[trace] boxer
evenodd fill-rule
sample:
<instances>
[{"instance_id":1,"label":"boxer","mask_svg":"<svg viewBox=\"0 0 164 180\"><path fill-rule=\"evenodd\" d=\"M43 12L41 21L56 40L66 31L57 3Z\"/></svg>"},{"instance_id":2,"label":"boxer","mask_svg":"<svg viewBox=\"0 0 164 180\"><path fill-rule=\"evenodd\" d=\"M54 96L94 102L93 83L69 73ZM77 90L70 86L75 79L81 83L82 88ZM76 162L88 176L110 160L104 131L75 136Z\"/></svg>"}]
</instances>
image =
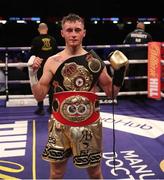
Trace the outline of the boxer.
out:
<instances>
[{"instance_id":1,"label":"boxer","mask_svg":"<svg viewBox=\"0 0 164 180\"><path fill-rule=\"evenodd\" d=\"M53 112L50 119L50 124L48 134L48 140L42 155L42 158L50 163L50 179L62 179L64 175L67 163L69 157L72 156L74 165L79 168L86 168L89 176L92 179L104 179L101 171L102 143L102 123L100 120L100 111L98 97L96 94L97 86L98 86L105 92L108 97L117 96L118 93L122 85L128 60L122 52L118 51L114 52L109 56L109 60L114 70L113 78L109 75L105 64L97 54L92 50L88 52L82 47L82 40L85 36L86 31L84 28L84 22L82 18L75 14L70 14L62 19L62 27L61 34L66 43L66 47L60 52L55 55L50 57L45 64L42 77L38 81L36 77L36 72L40 65L41 61L38 57L31 57L29 61L29 75L32 91L35 98L39 101L44 99L49 89L50 85L53 85L54 92L53 101Z\"/></svg>"}]
</instances>

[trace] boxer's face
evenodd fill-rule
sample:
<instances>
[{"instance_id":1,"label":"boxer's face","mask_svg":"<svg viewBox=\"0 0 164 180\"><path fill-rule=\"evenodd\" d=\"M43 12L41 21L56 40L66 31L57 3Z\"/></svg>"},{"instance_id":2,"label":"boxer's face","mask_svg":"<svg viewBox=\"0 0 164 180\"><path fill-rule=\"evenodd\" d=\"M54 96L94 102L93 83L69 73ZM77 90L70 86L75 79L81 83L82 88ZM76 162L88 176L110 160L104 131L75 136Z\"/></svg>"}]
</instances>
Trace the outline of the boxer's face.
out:
<instances>
[{"instance_id":1,"label":"boxer's face","mask_svg":"<svg viewBox=\"0 0 164 180\"><path fill-rule=\"evenodd\" d=\"M73 46L77 46L83 43L82 42L82 41L85 36L86 32L85 28L84 30L84 26L81 22L77 21L74 22L68 21L63 25L62 31L61 29L61 34L64 39L65 39L66 45Z\"/></svg>"}]
</instances>

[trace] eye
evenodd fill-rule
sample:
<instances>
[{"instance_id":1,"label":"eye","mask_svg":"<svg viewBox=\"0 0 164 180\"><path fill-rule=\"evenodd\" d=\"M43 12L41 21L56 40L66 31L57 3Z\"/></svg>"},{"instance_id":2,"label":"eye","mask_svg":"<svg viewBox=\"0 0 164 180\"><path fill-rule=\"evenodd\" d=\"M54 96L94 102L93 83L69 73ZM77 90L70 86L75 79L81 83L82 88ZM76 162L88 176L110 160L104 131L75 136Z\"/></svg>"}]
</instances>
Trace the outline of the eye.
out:
<instances>
[{"instance_id":1,"label":"eye","mask_svg":"<svg viewBox=\"0 0 164 180\"><path fill-rule=\"evenodd\" d=\"M65 31L70 32L74 31L73 30L72 28L69 28Z\"/></svg>"},{"instance_id":2,"label":"eye","mask_svg":"<svg viewBox=\"0 0 164 180\"><path fill-rule=\"evenodd\" d=\"M79 28L77 28L76 27L75 32L81 32L83 30Z\"/></svg>"}]
</instances>

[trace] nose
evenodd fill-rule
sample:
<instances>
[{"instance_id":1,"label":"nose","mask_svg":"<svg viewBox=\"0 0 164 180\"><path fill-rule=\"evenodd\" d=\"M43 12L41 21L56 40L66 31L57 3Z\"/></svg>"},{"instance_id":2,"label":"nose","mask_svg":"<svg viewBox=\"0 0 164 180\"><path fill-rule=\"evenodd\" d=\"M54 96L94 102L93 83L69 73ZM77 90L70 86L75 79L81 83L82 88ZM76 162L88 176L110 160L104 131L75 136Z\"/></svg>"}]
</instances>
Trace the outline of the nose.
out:
<instances>
[{"instance_id":1,"label":"nose","mask_svg":"<svg viewBox=\"0 0 164 180\"><path fill-rule=\"evenodd\" d=\"M75 30L72 31L72 36L76 36L76 34L77 34Z\"/></svg>"}]
</instances>

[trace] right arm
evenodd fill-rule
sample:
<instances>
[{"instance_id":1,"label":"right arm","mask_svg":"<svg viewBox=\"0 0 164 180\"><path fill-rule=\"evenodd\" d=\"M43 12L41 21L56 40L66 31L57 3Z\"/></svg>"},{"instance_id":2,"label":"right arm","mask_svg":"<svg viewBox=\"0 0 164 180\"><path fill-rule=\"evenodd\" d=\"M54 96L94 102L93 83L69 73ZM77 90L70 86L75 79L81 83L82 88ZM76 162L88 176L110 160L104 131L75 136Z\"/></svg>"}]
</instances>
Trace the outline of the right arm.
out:
<instances>
[{"instance_id":1,"label":"right arm","mask_svg":"<svg viewBox=\"0 0 164 180\"><path fill-rule=\"evenodd\" d=\"M29 76L31 88L33 94L37 101L42 101L44 99L48 92L50 86L50 82L52 78L52 74L49 67L50 67L48 61L45 65L43 71L43 73L39 81L37 79L37 71L39 68L41 64L42 60L38 57L36 57L34 56L30 63L30 59L32 58L29 59L28 64Z\"/></svg>"}]
</instances>

